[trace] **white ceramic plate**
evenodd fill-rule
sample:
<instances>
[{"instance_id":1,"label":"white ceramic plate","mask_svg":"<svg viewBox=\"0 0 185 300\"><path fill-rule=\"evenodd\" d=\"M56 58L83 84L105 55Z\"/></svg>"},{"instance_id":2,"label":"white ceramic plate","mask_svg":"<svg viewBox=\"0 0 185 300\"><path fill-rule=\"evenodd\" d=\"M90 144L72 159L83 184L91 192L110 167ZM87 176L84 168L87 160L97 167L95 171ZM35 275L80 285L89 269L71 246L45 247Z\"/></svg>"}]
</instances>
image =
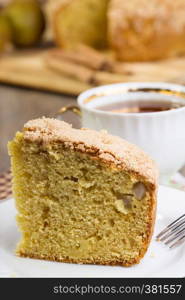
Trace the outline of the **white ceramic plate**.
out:
<instances>
[{"instance_id":1,"label":"white ceramic plate","mask_svg":"<svg viewBox=\"0 0 185 300\"><path fill-rule=\"evenodd\" d=\"M16 212L13 199L0 203L0 277L80 277L84 278L103 277L185 277L185 244L170 251L168 247L159 242L156 242L154 238L158 232L175 219L185 213L185 193L181 191L161 186L159 189L158 202L157 219L153 239L145 257L142 260L140 264L129 268L91 265L79 265L53 262L16 257L14 251L16 244L20 237L20 235L17 230L15 219Z\"/></svg>"}]
</instances>

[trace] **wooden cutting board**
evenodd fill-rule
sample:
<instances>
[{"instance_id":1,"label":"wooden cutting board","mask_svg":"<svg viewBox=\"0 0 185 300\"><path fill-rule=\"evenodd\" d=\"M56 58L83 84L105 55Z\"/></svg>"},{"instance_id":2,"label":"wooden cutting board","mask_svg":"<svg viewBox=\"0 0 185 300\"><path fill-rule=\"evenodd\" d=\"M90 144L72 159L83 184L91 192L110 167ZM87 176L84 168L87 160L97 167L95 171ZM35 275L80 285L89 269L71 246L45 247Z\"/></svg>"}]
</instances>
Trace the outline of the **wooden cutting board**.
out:
<instances>
[{"instance_id":1,"label":"wooden cutting board","mask_svg":"<svg viewBox=\"0 0 185 300\"><path fill-rule=\"evenodd\" d=\"M46 50L36 50L34 51L22 51L4 56L0 56L0 82L8 84L32 88L66 94L76 95L85 90L93 86L68 77L49 69L46 65L43 58ZM161 81L185 84L185 57L165 60L159 62L143 63L124 63L120 64L120 70L124 70L121 78L121 82L148 81ZM114 74L112 76L112 82L116 81ZM111 83L110 77L108 82L103 82L104 84Z\"/></svg>"},{"instance_id":2,"label":"wooden cutting board","mask_svg":"<svg viewBox=\"0 0 185 300\"><path fill-rule=\"evenodd\" d=\"M52 70L48 69L45 65L43 58L45 51L34 51L22 52L0 57L0 82L3 83L20 86L55 92L74 95L77 95L81 92L91 87L84 83L64 76Z\"/></svg>"}]
</instances>

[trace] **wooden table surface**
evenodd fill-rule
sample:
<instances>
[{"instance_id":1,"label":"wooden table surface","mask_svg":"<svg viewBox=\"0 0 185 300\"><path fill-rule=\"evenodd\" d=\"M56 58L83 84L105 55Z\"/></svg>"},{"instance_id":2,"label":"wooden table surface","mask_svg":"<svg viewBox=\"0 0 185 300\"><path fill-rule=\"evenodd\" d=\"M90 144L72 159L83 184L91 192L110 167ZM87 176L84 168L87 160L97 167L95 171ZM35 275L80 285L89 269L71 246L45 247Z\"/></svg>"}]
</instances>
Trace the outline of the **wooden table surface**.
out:
<instances>
[{"instance_id":1,"label":"wooden table surface","mask_svg":"<svg viewBox=\"0 0 185 300\"><path fill-rule=\"evenodd\" d=\"M6 171L9 167L9 159L7 151L7 142L13 138L16 131L21 129L23 127L24 123L31 119L37 118L42 116L46 116L53 117L58 110L62 107L68 105L77 103L75 97L68 96L49 93L20 88L10 87L11 86L0 85L0 173Z\"/></svg>"}]
</instances>

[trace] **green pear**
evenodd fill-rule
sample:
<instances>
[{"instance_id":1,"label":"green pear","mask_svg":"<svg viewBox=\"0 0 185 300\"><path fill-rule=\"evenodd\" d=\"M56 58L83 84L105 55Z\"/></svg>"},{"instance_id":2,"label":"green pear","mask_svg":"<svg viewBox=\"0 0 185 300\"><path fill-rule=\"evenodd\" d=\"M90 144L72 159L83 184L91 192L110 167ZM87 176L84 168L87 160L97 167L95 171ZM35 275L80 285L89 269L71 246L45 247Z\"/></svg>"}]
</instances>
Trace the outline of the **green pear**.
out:
<instances>
[{"instance_id":1,"label":"green pear","mask_svg":"<svg viewBox=\"0 0 185 300\"><path fill-rule=\"evenodd\" d=\"M7 49L11 43L12 37L12 30L11 23L7 17L3 15L0 15L0 51L3 51Z\"/></svg>"},{"instance_id":2,"label":"green pear","mask_svg":"<svg viewBox=\"0 0 185 300\"><path fill-rule=\"evenodd\" d=\"M25 47L32 46L39 42L43 33L45 25L45 21L43 13L39 5L38 1L34 0L13 0L5 9L5 13L10 20L12 25L13 31L13 40L16 46Z\"/></svg>"}]
</instances>

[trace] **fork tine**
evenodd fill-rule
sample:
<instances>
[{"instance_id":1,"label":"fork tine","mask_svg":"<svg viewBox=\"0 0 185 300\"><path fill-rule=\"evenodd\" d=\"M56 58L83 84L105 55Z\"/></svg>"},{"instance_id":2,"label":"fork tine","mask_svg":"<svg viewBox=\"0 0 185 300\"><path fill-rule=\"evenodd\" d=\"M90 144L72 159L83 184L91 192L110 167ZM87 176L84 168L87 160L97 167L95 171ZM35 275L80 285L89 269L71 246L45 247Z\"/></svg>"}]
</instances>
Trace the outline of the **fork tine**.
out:
<instances>
[{"instance_id":1,"label":"fork tine","mask_svg":"<svg viewBox=\"0 0 185 300\"><path fill-rule=\"evenodd\" d=\"M174 248L179 245L185 242L185 235L183 236L178 240L170 246L170 249Z\"/></svg>"},{"instance_id":2,"label":"fork tine","mask_svg":"<svg viewBox=\"0 0 185 300\"><path fill-rule=\"evenodd\" d=\"M179 223L182 221L180 220L184 221L183 219L185 216L185 214L184 214L170 224L159 233L156 237L157 240L161 240L161 237L165 234L169 232L167 231L170 231L174 226L179 225Z\"/></svg>"},{"instance_id":3,"label":"fork tine","mask_svg":"<svg viewBox=\"0 0 185 300\"><path fill-rule=\"evenodd\" d=\"M181 221L183 222L179 222L176 224L172 226L174 227L172 227L164 234L163 235L162 237L161 235L160 241L164 241L165 240L169 237L176 233L177 232L185 226L185 220Z\"/></svg>"},{"instance_id":4,"label":"fork tine","mask_svg":"<svg viewBox=\"0 0 185 300\"><path fill-rule=\"evenodd\" d=\"M167 245L174 241L180 236L181 237L184 232L185 234L185 226L184 228L175 234L171 235L171 238L166 241L165 242L166 246Z\"/></svg>"}]
</instances>

